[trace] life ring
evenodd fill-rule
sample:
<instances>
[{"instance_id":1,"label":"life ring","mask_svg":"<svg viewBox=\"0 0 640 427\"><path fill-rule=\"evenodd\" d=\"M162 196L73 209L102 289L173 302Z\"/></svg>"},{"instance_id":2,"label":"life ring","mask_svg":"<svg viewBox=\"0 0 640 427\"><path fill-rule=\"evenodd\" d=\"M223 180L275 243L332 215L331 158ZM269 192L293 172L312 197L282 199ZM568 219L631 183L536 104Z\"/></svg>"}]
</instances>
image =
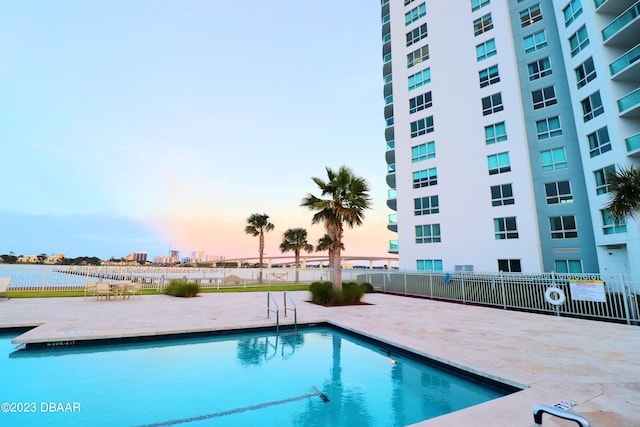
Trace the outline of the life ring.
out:
<instances>
[{"instance_id":1,"label":"life ring","mask_svg":"<svg viewBox=\"0 0 640 427\"><path fill-rule=\"evenodd\" d=\"M545 300L549 303L557 306L562 305L566 301L566 297L564 293L560 288L554 286L546 289L545 294ZM550 296L554 293L558 294L556 300Z\"/></svg>"}]
</instances>

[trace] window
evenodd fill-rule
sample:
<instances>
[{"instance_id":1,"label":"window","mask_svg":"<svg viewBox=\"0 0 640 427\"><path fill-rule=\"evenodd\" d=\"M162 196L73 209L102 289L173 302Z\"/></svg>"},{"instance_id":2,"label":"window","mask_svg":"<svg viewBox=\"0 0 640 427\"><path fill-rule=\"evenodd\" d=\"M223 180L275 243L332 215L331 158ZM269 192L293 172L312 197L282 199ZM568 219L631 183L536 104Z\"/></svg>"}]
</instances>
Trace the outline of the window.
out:
<instances>
[{"instance_id":1,"label":"window","mask_svg":"<svg viewBox=\"0 0 640 427\"><path fill-rule=\"evenodd\" d=\"M609 136L607 127L605 126L586 136L589 143L590 157L594 157L611 150L611 144Z\"/></svg>"},{"instance_id":2,"label":"window","mask_svg":"<svg viewBox=\"0 0 640 427\"><path fill-rule=\"evenodd\" d=\"M556 104L557 100L554 86L550 86L545 88L533 91L532 93L532 98L533 106L534 110L544 108Z\"/></svg>"},{"instance_id":3,"label":"window","mask_svg":"<svg viewBox=\"0 0 640 427\"><path fill-rule=\"evenodd\" d=\"M561 239L576 238L578 237L576 225L575 220L575 216L571 215L566 216L562 216L550 217L549 221L552 239Z\"/></svg>"},{"instance_id":4,"label":"window","mask_svg":"<svg viewBox=\"0 0 640 427\"><path fill-rule=\"evenodd\" d=\"M479 71L479 83L481 88L494 84L500 81L498 66L494 64L494 66L487 68L483 70Z\"/></svg>"},{"instance_id":5,"label":"window","mask_svg":"<svg viewBox=\"0 0 640 427\"><path fill-rule=\"evenodd\" d=\"M407 47L427 37L428 32L427 31L427 24L425 23L406 34L406 45Z\"/></svg>"},{"instance_id":6,"label":"window","mask_svg":"<svg viewBox=\"0 0 640 427\"><path fill-rule=\"evenodd\" d=\"M501 93L497 93L490 96L482 98L482 108L483 116L489 115L503 110L504 109L501 97Z\"/></svg>"},{"instance_id":7,"label":"window","mask_svg":"<svg viewBox=\"0 0 640 427\"><path fill-rule=\"evenodd\" d=\"M415 74L408 77L408 85L409 91L413 90L426 84L430 83L430 68L421 71Z\"/></svg>"},{"instance_id":8,"label":"window","mask_svg":"<svg viewBox=\"0 0 640 427\"><path fill-rule=\"evenodd\" d=\"M492 29L493 27L492 18L490 13L483 16L473 21L474 36L477 36Z\"/></svg>"},{"instance_id":9,"label":"window","mask_svg":"<svg viewBox=\"0 0 640 427\"><path fill-rule=\"evenodd\" d=\"M415 226L415 243L419 244L424 243L432 243L441 242L440 224L429 224L427 225L421 225Z\"/></svg>"},{"instance_id":10,"label":"window","mask_svg":"<svg viewBox=\"0 0 640 427\"><path fill-rule=\"evenodd\" d=\"M490 145L496 143L506 141L507 139L506 127L504 122L500 122L485 127L485 141L486 145Z\"/></svg>"},{"instance_id":11,"label":"window","mask_svg":"<svg viewBox=\"0 0 640 427\"><path fill-rule=\"evenodd\" d=\"M409 100L410 108L410 112L411 114L424 109L428 108L432 106L432 98L431 91L422 94L417 96Z\"/></svg>"},{"instance_id":12,"label":"window","mask_svg":"<svg viewBox=\"0 0 640 427\"><path fill-rule=\"evenodd\" d=\"M494 222L495 240L513 239L518 239L518 234L516 222L516 217L506 217L504 218L494 218Z\"/></svg>"},{"instance_id":13,"label":"window","mask_svg":"<svg viewBox=\"0 0 640 427\"><path fill-rule=\"evenodd\" d=\"M494 38L487 41L476 46L477 60L478 62L486 59L497 54L496 44Z\"/></svg>"},{"instance_id":14,"label":"window","mask_svg":"<svg viewBox=\"0 0 640 427\"><path fill-rule=\"evenodd\" d=\"M547 183L545 184L546 200L547 205L557 204L568 203L573 203L573 198L571 188L570 181L566 180L567 181L562 181Z\"/></svg>"},{"instance_id":15,"label":"window","mask_svg":"<svg viewBox=\"0 0 640 427\"><path fill-rule=\"evenodd\" d=\"M597 77L594 64L592 57L590 57L574 70L575 72L577 83L577 87L581 88L591 81Z\"/></svg>"},{"instance_id":16,"label":"window","mask_svg":"<svg viewBox=\"0 0 640 427\"><path fill-rule=\"evenodd\" d=\"M432 196L428 196L414 199L414 215L417 216L433 214L439 213L439 200L437 195Z\"/></svg>"},{"instance_id":17,"label":"window","mask_svg":"<svg viewBox=\"0 0 640 427\"><path fill-rule=\"evenodd\" d=\"M413 2L415 0L405 0L404 2L404 6L406 6Z\"/></svg>"},{"instance_id":18,"label":"window","mask_svg":"<svg viewBox=\"0 0 640 427\"><path fill-rule=\"evenodd\" d=\"M521 27L526 27L538 21L542 20L542 17L540 9L540 3L530 7L520 12L520 17Z\"/></svg>"},{"instance_id":19,"label":"window","mask_svg":"<svg viewBox=\"0 0 640 427\"><path fill-rule=\"evenodd\" d=\"M428 159L435 158L435 141L430 142L426 143L415 146L411 148L411 157L412 163L417 163L415 162L423 161Z\"/></svg>"},{"instance_id":20,"label":"window","mask_svg":"<svg viewBox=\"0 0 640 427\"><path fill-rule=\"evenodd\" d=\"M556 273L583 273L582 264L581 260L554 260L555 270Z\"/></svg>"},{"instance_id":21,"label":"window","mask_svg":"<svg viewBox=\"0 0 640 427\"><path fill-rule=\"evenodd\" d=\"M594 171L594 175L596 184L596 194L600 195L603 194L608 193L610 189L608 180L609 176L616 173L614 165L610 165L600 169Z\"/></svg>"},{"instance_id":22,"label":"window","mask_svg":"<svg viewBox=\"0 0 640 427\"><path fill-rule=\"evenodd\" d=\"M569 39L570 48L571 56L573 57L587 46L589 45L589 41L587 31L584 25L578 29Z\"/></svg>"},{"instance_id":23,"label":"window","mask_svg":"<svg viewBox=\"0 0 640 427\"><path fill-rule=\"evenodd\" d=\"M576 18L582 14L582 8L580 0L571 0L567 6L563 10L564 17L565 21L565 27L568 27Z\"/></svg>"},{"instance_id":24,"label":"window","mask_svg":"<svg viewBox=\"0 0 640 427\"><path fill-rule=\"evenodd\" d=\"M602 228L604 234L607 235L612 234L623 233L627 232L626 222L623 218L619 220L614 218L609 210L605 209L600 211L601 213L603 227Z\"/></svg>"},{"instance_id":25,"label":"window","mask_svg":"<svg viewBox=\"0 0 640 427\"><path fill-rule=\"evenodd\" d=\"M488 156L488 164L489 174L492 175L501 173L505 173L511 171L508 152L507 152L497 154Z\"/></svg>"},{"instance_id":26,"label":"window","mask_svg":"<svg viewBox=\"0 0 640 427\"><path fill-rule=\"evenodd\" d=\"M487 5L490 4L490 0L471 0L471 8L472 12L474 12Z\"/></svg>"},{"instance_id":27,"label":"window","mask_svg":"<svg viewBox=\"0 0 640 427\"><path fill-rule=\"evenodd\" d=\"M552 74L552 71L549 56L535 61L529 64L528 65L529 80L533 81Z\"/></svg>"},{"instance_id":28,"label":"window","mask_svg":"<svg viewBox=\"0 0 640 427\"><path fill-rule=\"evenodd\" d=\"M443 271L443 267L442 260L416 260L417 264L417 270L420 271Z\"/></svg>"},{"instance_id":29,"label":"window","mask_svg":"<svg viewBox=\"0 0 640 427\"><path fill-rule=\"evenodd\" d=\"M517 259L498 259L498 267L499 271L506 272L522 272L521 265L521 260Z\"/></svg>"},{"instance_id":30,"label":"window","mask_svg":"<svg viewBox=\"0 0 640 427\"><path fill-rule=\"evenodd\" d=\"M524 42L525 52L527 54L534 52L543 48L547 46L547 42L546 35L544 30L542 30L524 38Z\"/></svg>"},{"instance_id":31,"label":"window","mask_svg":"<svg viewBox=\"0 0 640 427\"><path fill-rule=\"evenodd\" d=\"M434 127L433 116L430 116L410 123L411 137L412 138L429 133L434 131Z\"/></svg>"},{"instance_id":32,"label":"window","mask_svg":"<svg viewBox=\"0 0 640 427\"><path fill-rule=\"evenodd\" d=\"M493 207L500 206L512 205L515 203L512 188L512 184L504 184L500 185L492 186L490 188L492 204Z\"/></svg>"},{"instance_id":33,"label":"window","mask_svg":"<svg viewBox=\"0 0 640 427\"><path fill-rule=\"evenodd\" d=\"M558 148L542 151L540 153L541 163L543 171L548 171L562 169L567 168L567 162L565 148L561 147L562 148Z\"/></svg>"},{"instance_id":34,"label":"window","mask_svg":"<svg viewBox=\"0 0 640 427\"><path fill-rule=\"evenodd\" d=\"M583 100L581 101L583 112L583 117L584 123L600 115L604 112L602 101L598 90Z\"/></svg>"},{"instance_id":35,"label":"window","mask_svg":"<svg viewBox=\"0 0 640 427\"><path fill-rule=\"evenodd\" d=\"M437 184L437 168L429 168L431 169L420 170L422 171L413 172L413 188L418 188L430 186L433 186Z\"/></svg>"},{"instance_id":36,"label":"window","mask_svg":"<svg viewBox=\"0 0 640 427\"><path fill-rule=\"evenodd\" d=\"M407 68L410 68L420 63L429 59L429 49L428 45L426 45L414 51L407 55Z\"/></svg>"},{"instance_id":37,"label":"window","mask_svg":"<svg viewBox=\"0 0 640 427\"><path fill-rule=\"evenodd\" d=\"M538 140L543 140L562 135L562 131L559 116L555 116L536 121L537 135Z\"/></svg>"},{"instance_id":38,"label":"window","mask_svg":"<svg viewBox=\"0 0 640 427\"><path fill-rule=\"evenodd\" d=\"M421 3L420 5L414 8L405 14L405 25L407 26L425 16L426 14L426 5L425 3Z\"/></svg>"}]
</instances>

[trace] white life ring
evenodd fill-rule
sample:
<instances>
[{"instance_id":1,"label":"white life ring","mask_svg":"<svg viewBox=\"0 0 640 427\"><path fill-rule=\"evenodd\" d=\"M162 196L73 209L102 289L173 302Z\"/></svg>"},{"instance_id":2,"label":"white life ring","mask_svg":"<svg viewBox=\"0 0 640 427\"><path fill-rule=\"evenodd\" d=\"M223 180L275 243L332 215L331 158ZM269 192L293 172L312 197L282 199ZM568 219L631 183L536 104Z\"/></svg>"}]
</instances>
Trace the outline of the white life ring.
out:
<instances>
[{"instance_id":1,"label":"white life ring","mask_svg":"<svg viewBox=\"0 0 640 427\"><path fill-rule=\"evenodd\" d=\"M566 297L564 293L560 288L554 286L546 289L545 294L545 300L549 303L557 306L562 305L566 301ZM557 293L557 298L551 298L553 293Z\"/></svg>"}]
</instances>

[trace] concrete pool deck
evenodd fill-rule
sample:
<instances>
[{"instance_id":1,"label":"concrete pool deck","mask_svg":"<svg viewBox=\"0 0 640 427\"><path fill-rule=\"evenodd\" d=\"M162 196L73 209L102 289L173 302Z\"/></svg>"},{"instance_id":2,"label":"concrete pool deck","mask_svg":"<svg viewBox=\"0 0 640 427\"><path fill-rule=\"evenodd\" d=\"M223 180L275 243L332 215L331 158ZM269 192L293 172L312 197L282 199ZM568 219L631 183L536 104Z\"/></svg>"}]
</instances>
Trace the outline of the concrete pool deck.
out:
<instances>
[{"instance_id":1,"label":"concrete pool deck","mask_svg":"<svg viewBox=\"0 0 640 427\"><path fill-rule=\"evenodd\" d=\"M448 364L510 384L522 386L525 390L490 402L416 424L421 427L495 426L499 427L534 426L532 408L539 404L552 405L562 400L570 400L579 404L570 410L585 417L593 427L640 427L640 327L626 325L525 313L382 294L367 294L364 299L369 305L327 308L307 303L308 291L290 293L296 303L298 324L329 322ZM185 299L159 295L136 296L126 300L97 301L93 298L0 299L0 328L38 326L15 338L14 343L56 342L249 328L275 325L274 315L267 319L267 293L205 293L196 298ZM546 414L542 417L544 426L577 426L575 422L563 421ZM280 307L281 324L292 324L292 312L283 317L282 291L274 294Z\"/></svg>"}]
</instances>

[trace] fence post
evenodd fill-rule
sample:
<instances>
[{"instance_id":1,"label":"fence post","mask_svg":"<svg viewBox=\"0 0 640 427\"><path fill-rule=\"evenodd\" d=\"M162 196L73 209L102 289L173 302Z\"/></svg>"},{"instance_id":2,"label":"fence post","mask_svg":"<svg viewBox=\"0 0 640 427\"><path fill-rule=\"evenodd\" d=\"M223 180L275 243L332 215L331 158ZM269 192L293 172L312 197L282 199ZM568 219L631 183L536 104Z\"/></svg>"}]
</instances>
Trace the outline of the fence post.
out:
<instances>
[{"instance_id":1,"label":"fence post","mask_svg":"<svg viewBox=\"0 0 640 427\"><path fill-rule=\"evenodd\" d=\"M506 294L504 284L504 272L502 271L499 272L500 276L501 288L503 305L503 309L506 309Z\"/></svg>"},{"instance_id":2,"label":"fence post","mask_svg":"<svg viewBox=\"0 0 640 427\"><path fill-rule=\"evenodd\" d=\"M634 296L628 284L624 279L624 275L620 273L620 278L622 286L624 307L627 324L637 323L638 318L638 314L633 300Z\"/></svg>"},{"instance_id":3,"label":"fence post","mask_svg":"<svg viewBox=\"0 0 640 427\"><path fill-rule=\"evenodd\" d=\"M461 276L461 295L463 304L467 303L466 302L465 297L465 285L464 276L465 272L463 271L460 272Z\"/></svg>"},{"instance_id":4,"label":"fence post","mask_svg":"<svg viewBox=\"0 0 640 427\"><path fill-rule=\"evenodd\" d=\"M433 271L429 271L429 279L430 295L429 295L432 300L433 298Z\"/></svg>"},{"instance_id":5,"label":"fence post","mask_svg":"<svg viewBox=\"0 0 640 427\"><path fill-rule=\"evenodd\" d=\"M404 285L404 294L406 297L407 293L407 276L406 272L403 273Z\"/></svg>"}]
</instances>

